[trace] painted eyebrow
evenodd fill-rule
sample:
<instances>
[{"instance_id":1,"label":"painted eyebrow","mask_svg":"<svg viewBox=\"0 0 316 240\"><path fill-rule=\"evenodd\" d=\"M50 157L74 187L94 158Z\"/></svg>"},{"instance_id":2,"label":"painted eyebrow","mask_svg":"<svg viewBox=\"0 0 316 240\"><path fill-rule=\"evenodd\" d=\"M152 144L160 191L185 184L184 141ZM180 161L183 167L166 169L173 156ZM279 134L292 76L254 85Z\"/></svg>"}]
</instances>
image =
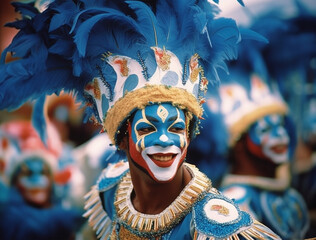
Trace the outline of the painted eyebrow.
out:
<instances>
[{"instance_id":1,"label":"painted eyebrow","mask_svg":"<svg viewBox=\"0 0 316 240\"><path fill-rule=\"evenodd\" d=\"M159 122L159 120L155 118L150 116L146 116L147 120L151 122Z\"/></svg>"},{"instance_id":2,"label":"painted eyebrow","mask_svg":"<svg viewBox=\"0 0 316 240\"><path fill-rule=\"evenodd\" d=\"M177 116L173 116L169 118L168 117L167 122L174 122L177 118Z\"/></svg>"}]
</instances>

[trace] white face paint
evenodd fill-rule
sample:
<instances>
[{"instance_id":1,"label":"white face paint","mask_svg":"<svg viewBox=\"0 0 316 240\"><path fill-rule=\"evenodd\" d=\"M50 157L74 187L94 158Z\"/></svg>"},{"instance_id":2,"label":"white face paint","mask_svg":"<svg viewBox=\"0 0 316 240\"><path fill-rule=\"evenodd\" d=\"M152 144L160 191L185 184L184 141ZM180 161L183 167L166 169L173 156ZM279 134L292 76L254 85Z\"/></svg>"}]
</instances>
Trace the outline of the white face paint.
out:
<instances>
[{"instance_id":1,"label":"white face paint","mask_svg":"<svg viewBox=\"0 0 316 240\"><path fill-rule=\"evenodd\" d=\"M173 179L178 170L185 158L188 142L187 143L185 116L183 111L169 103L164 103L162 104L156 104L148 106L144 109L138 110L135 114L134 118L129 130L130 134L129 149L132 160L148 172L149 175L156 181L169 181Z\"/></svg>"},{"instance_id":2,"label":"white face paint","mask_svg":"<svg viewBox=\"0 0 316 240\"><path fill-rule=\"evenodd\" d=\"M181 149L175 146L171 146L169 147L163 148L159 146L153 146L144 149L141 154L152 173L157 180L162 181L167 181L171 179L175 174L177 172L179 163L182 155L181 154ZM177 155L173 158L172 155ZM151 156L153 157L148 157Z\"/></svg>"},{"instance_id":3,"label":"white face paint","mask_svg":"<svg viewBox=\"0 0 316 240\"><path fill-rule=\"evenodd\" d=\"M272 139L265 144L263 146L263 153L274 162L277 164L279 164L287 162L289 160L288 151L288 138L285 138L285 137L279 141L278 140Z\"/></svg>"},{"instance_id":4,"label":"white face paint","mask_svg":"<svg viewBox=\"0 0 316 240\"><path fill-rule=\"evenodd\" d=\"M250 138L255 145L261 146L262 153L268 158L276 164L280 164L289 161L289 150L288 152L289 137L283 125L282 118L280 115L269 115L259 120L250 128L249 132Z\"/></svg>"}]
</instances>

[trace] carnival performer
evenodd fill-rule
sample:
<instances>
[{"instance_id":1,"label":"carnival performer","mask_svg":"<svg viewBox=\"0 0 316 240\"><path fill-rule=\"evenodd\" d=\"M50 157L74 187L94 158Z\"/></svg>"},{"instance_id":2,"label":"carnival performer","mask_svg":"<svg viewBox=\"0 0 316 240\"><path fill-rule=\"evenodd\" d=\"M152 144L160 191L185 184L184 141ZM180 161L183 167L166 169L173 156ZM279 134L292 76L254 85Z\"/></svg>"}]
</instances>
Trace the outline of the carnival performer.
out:
<instances>
[{"instance_id":1,"label":"carnival performer","mask_svg":"<svg viewBox=\"0 0 316 240\"><path fill-rule=\"evenodd\" d=\"M288 3L295 11L291 14L279 10L277 12L270 10L256 21L255 20L254 29L269 38L270 43L262 49L264 61L266 62L268 70L271 76L278 83L281 93L291 109L292 116L296 126L297 144L293 161L292 173L293 175L293 187L297 189L302 195L308 207L310 219L310 226L306 236L307 238L316 237L316 173L315 143L316 103L316 67L315 63L316 57L316 50L315 46L316 42L316 12L310 3L303 1L293 1Z\"/></svg>"},{"instance_id":2,"label":"carnival performer","mask_svg":"<svg viewBox=\"0 0 316 240\"><path fill-rule=\"evenodd\" d=\"M127 157L107 167L101 174L96 184L86 196L86 216L99 238L104 239L218 239L236 238L257 239L280 239L275 233L243 211L231 200L225 197L212 187L211 181L193 165L185 163L186 152L190 141L198 131L198 124L202 114L203 93L206 89L208 80L218 81L217 68L225 68L225 60L236 57L236 47L242 35L232 19L214 18L219 9L205 0L199 1L83 1L54 1L40 14L29 5L15 4L18 10L28 17L10 25L21 29L3 55L11 51L22 59L1 66L0 72L2 76L0 87L5 90L1 97L0 108L9 108L18 107L21 102L38 98L37 105L39 110L43 103L45 95L63 90L76 92L78 98L87 103L87 116L102 124L113 144L125 151ZM27 38L30 44L26 48L22 40ZM260 40L255 33L246 35ZM16 90L17 83L24 93Z\"/></svg>"},{"instance_id":3,"label":"carnival performer","mask_svg":"<svg viewBox=\"0 0 316 240\"><path fill-rule=\"evenodd\" d=\"M1 125L1 131L5 132L9 139L14 140L18 146L19 151L7 161L6 172L6 177L9 181L9 185L1 185L1 191L0 214L0 237L5 240L14 239L61 239L68 240L73 239L83 222L82 215L83 210L73 207L65 207L59 204L55 198L54 189L55 182L54 182L58 161L57 157L60 153L61 147L61 141L58 141L57 131L50 125L48 127L49 140L46 147L32 126L30 121L23 121L8 122Z\"/></svg>"},{"instance_id":4,"label":"carnival performer","mask_svg":"<svg viewBox=\"0 0 316 240\"><path fill-rule=\"evenodd\" d=\"M220 189L224 195L235 200L241 209L251 213L254 217L269 227L284 239L303 239L309 226L309 218L305 202L302 197L291 185L291 173L290 169L296 141L295 134L295 128L289 114L288 107L275 84L267 78L267 70L259 50L252 44L239 45L243 57L231 63L229 76L225 73L220 74L222 82L219 88L207 102L208 107L215 113L223 115L226 128L229 132L229 137L227 141L229 145L229 150L228 158L230 163L229 172L223 179Z\"/></svg>"}]
</instances>

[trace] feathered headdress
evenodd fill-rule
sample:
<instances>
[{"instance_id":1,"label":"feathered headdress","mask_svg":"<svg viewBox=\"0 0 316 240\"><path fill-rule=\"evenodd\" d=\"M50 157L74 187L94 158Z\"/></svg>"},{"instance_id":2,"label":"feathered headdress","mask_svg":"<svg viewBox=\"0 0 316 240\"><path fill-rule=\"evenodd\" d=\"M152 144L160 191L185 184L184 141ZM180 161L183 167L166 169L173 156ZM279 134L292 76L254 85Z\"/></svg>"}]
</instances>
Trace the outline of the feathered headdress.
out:
<instances>
[{"instance_id":1,"label":"feathered headdress","mask_svg":"<svg viewBox=\"0 0 316 240\"><path fill-rule=\"evenodd\" d=\"M276 86L272 84L268 84L264 79L254 72L248 72L241 68L234 69L232 68L229 75L224 74L222 83L217 93L211 98L207 100L207 104L213 112L224 115L224 119L225 125L229 132L229 144L234 145L241 135L247 131L250 126L262 117L272 114L278 114L285 115L288 110L287 105L284 101Z\"/></svg>"},{"instance_id":2,"label":"feathered headdress","mask_svg":"<svg viewBox=\"0 0 316 240\"><path fill-rule=\"evenodd\" d=\"M219 80L217 69L222 68L226 69L225 60L235 58L237 54L236 46L240 39L240 33L233 19L213 18L219 12L218 8L207 1L177 0L152 1L147 3L140 1L109 1L93 0L65 1L57 0L50 4L46 10L41 13L30 4L12 3L24 18L6 26L18 28L19 32L2 55L2 63L0 67L0 109L15 109L28 100L37 99L36 115L40 117L46 95L67 91L75 91L78 98L87 104L87 116L102 124L112 141L117 144L117 135L122 124L133 111L151 103L170 102L189 111L197 118L202 116L201 104L208 81L215 82ZM7 52L12 52L20 59L3 65ZM41 124L37 128L44 128Z\"/></svg>"},{"instance_id":3,"label":"feathered headdress","mask_svg":"<svg viewBox=\"0 0 316 240\"><path fill-rule=\"evenodd\" d=\"M288 111L287 105L283 99L276 84L271 79L264 59L262 55L262 49L271 43L262 36L262 41L244 41L238 46L239 58L237 61L231 61L229 65L230 72L228 73L221 71L219 73L221 77L221 84L217 91L209 91L210 98L207 101L207 105L213 113L221 114L224 118L224 122L226 127L229 132L229 145L234 145L241 135L247 131L249 127L259 119L267 115L274 114L286 115Z\"/></svg>"}]
</instances>

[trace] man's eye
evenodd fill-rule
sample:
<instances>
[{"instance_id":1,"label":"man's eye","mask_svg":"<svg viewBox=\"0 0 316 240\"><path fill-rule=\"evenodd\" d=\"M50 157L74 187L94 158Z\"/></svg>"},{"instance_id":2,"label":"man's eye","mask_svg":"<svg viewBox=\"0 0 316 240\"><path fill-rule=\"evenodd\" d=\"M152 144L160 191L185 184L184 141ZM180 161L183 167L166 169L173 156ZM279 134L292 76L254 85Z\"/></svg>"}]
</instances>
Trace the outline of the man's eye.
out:
<instances>
[{"instance_id":1,"label":"man's eye","mask_svg":"<svg viewBox=\"0 0 316 240\"><path fill-rule=\"evenodd\" d=\"M140 136L143 135L150 133L155 131L155 128L150 126L148 127L144 127L137 130L137 131Z\"/></svg>"},{"instance_id":2,"label":"man's eye","mask_svg":"<svg viewBox=\"0 0 316 240\"><path fill-rule=\"evenodd\" d=\"M30 176L31 175L31 171L26 167L23 165L20 172L20 175L26 176Z\"/></svg>"},{"instance_id":3,"label":"man's eye","mask_svg":"<svg viewBox=\"0 0 316 240\"><path fill-rule=\"evenodd\" d=\"M271 129L271 127L266 127L264 129L263 127L260 131L262 132L260 133L266 133L270 131Z\"/></svg>"},{"instance_id":4,"label":"man's eye","mask_svg":"<svg viewBox=\"0 0 316 240\"><path fill-rule=\"evenodd\" d=\"M46 167L42 169L41 174L44 175L49 175L49 173L50 173L48 168Z\"/></svg>"},{"instance_id":5,"label":"man's eye","mask_svg":"<svg viewBox=\"0 0 316 240\"><path fill-rule=\"evenodd\" d=\"M178 133L184 133L185 129L182 127L172 127L168 130L171 132L180 134Z\"/></svg>"}]
</instances>

